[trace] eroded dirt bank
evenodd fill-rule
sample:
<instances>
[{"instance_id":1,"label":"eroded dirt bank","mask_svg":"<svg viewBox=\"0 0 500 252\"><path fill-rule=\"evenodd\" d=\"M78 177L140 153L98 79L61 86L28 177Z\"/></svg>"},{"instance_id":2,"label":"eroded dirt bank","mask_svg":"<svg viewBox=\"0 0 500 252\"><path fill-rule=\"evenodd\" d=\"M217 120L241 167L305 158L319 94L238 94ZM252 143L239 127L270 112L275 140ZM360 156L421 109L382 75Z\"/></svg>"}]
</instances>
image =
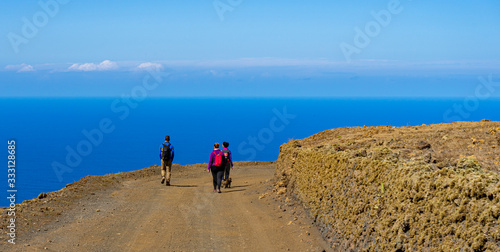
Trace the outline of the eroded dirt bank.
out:
<instances>
[{"instance_id":1,"label":"eroded dirt bank","mask_svg":"<svg viewBox=\"0 0 500 252\"><path fill-rule=\"evenodd\" d=\"M281 146L280 154L277 164L275 193L293 196L301 202L320 225L324 236L335 249L359 251L452 251L500 251L500 178L499 174L500 160L500 123L485 120L480 122L462 122L412 127L364 127L342 128L325 131L302 140L294 140Z\"/></svg>"}]
</instances>

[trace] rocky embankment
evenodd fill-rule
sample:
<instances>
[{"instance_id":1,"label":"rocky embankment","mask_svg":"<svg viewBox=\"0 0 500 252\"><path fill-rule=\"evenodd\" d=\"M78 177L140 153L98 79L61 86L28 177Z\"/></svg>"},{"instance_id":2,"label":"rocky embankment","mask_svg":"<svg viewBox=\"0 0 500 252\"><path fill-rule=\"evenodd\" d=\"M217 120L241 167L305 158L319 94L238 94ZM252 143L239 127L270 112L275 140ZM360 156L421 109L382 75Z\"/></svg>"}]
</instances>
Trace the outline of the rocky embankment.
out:
<instances>
[{"instance_id":1,"label":"rocky embankment","mask_svg":"<svg viewBox=\"0 0 500 252\"><path fill-rule=\"evenodd\" d=\"M324 236L335 249L343 250L396 251L422 251L428 249L435 251L500 251L500 122L485 120L479 122L466 122L408 127L392 127L386 126L341 128L324 131L302 140L293 140L281 146L279 158L277 162L275 191L279 194L290 194L303 204L320 227Z\"/></svg>"}]
</instances>

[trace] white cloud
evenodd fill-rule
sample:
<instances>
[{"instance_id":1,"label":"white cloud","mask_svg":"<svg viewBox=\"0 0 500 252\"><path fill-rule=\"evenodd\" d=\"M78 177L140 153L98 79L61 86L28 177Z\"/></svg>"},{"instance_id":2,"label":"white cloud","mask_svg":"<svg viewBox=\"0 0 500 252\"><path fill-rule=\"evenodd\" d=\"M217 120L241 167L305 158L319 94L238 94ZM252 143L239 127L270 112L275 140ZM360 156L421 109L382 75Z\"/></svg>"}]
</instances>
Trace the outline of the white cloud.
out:
<instances>
[{"instance_id":1,"label":"white cloud","mask_svg":"<svg viewBox=\"0 0 500 252\"><path fill-rule=\"evenodd\" d=\"M163 70L163 65L158 63L146 62L144 63L142 63L139 65L137 67L138 70Z\"/></svg>"},{"instance_id":2,"label":"white cloud","mask_svg":"<svg viewBox=\"0 0 500 252\"><path fill-rule=\"evenodd\" d=\"M109 60L104 60L104 61L98 64L92 63L88 63L78 64L76 63L72 65L68 68L68 70L73 71L106 71L118 69L118 64Z\"/></svg>"},{"instance_id":3,"label":"white cloud","mask_svg":"<svg viewBox=\"0 0 500 252\"><path fill-rule=\"evenodd\" d=\"M7 70L11 71L15 71L19 73L22 72L30 72L35 71L35 70L32 65L30 65L23 63L24 64L14 65L8 65L4 68Z\"/></svg>"},{"instance_id":4,"label":"white cloud","mask_svg":"<svg viewBox=\"0 0 500 252\"><path fill-rule=\"evenodd\" d=\"M28 65L25 66L19 70L17 71L20 72L28 72L35 71L33 67L34 66Z\"/></svg>"},{"instance_id":5,"label":"white cloud","mask_svg":"<svg viewBox=\"0 0 500 252\"><path fill-rule=\"evenodd\" d=\"M118 67L117 63L107 60L106 60L102 62L98 65L99 70L113 70L118 68Z\"/></svg>"}]
</instances>

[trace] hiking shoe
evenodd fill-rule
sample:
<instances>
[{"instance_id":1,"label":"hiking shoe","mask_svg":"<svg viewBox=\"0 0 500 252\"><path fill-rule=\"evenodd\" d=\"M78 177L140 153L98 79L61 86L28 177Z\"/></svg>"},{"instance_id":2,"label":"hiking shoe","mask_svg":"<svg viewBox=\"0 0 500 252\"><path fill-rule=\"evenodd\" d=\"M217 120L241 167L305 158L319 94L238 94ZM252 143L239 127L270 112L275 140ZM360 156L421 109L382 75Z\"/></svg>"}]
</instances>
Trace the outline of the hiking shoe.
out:
<instances>
[{"instance_id":1,"label":"hiking shoe","mask_svg":"<svg viewBox=\"0 0 500 252\"><path fill-rule=\"evenodd\" d=\"M162 178L161 183L162 185L165 181L165 178Z\"/></svg>"},{"instance_id":2,"label":"hiking shoe","mask_svg":"<svg viewBox=\"0 0 500 252\"><path fill-rule=\"evenodd\" d=\"M218 193L221 193L221 190L218 190Z\"/></svg>"},{"instance_id":3,"label":"hiking shoe","mask_svg":"<svg viewBox=\"0 0 500 252\"><path fill-rule=\"evenodd\" d=\"M170 182L168 180L166 183L166 186L170 186Z\"/></svg>"}]
</instances>

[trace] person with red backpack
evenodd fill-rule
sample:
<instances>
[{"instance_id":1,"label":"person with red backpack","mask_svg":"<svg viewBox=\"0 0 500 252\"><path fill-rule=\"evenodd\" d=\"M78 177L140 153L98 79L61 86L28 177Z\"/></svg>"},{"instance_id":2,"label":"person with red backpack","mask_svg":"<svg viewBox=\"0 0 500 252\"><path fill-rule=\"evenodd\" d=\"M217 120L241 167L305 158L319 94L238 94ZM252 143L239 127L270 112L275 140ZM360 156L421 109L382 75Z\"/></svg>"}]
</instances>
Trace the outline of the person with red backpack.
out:
<instances>
[{"instance_id":1,"label":"person with red backpack","mask_svg":"<svg viewBox=\"0 0 500 252\"><path fill-rule=\"evenodd\" d=\"M216 192L221 193L221 189L220 191L222 179L224 173L225 161L223 152L219 149L219 143L215 143L214 146L214 150L211 152L208 165L208 172L211 172L213 177L213 188L214 186L213 192L218 191Z\"/></svg>"}]
</instances>

